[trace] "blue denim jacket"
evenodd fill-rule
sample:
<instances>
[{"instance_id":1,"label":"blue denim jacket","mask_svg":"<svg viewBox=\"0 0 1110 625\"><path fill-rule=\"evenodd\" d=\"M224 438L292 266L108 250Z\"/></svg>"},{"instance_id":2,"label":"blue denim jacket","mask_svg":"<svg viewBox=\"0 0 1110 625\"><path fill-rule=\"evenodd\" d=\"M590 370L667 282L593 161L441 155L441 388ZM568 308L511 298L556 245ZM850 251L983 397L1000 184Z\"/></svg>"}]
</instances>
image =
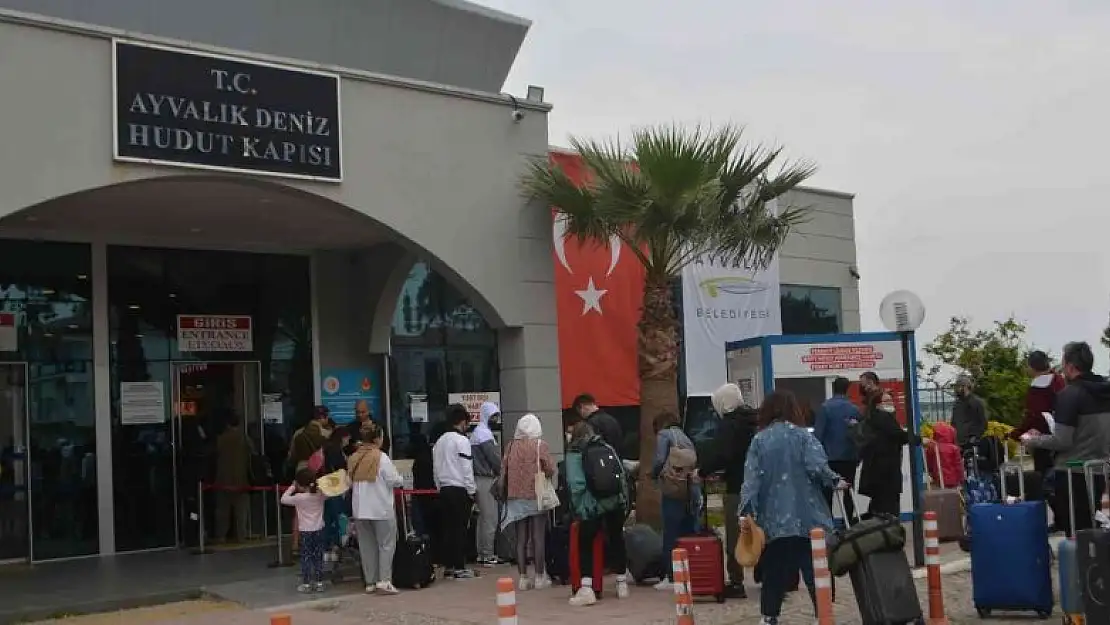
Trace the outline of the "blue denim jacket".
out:
<instances>
[{"instance_id":1,"label":"blue denim jacket","mask_svg":"<svg viewBox=\"0 0 1110 625\"><path fill-rule=\"evenodd\" d=\"M741 492L740 515L753 514L769 540L782 537L808 537L811 528L822 527L831 532L833 526L831 515L824 493L825 489L835 487L841 477L829 468L825 453L817 439L805 429L783 422L776 422L759 432L754 438L745 463L745 479Z\"/></svg>"},{"instance_id":2,"label":"blue denim jacket","mask_svg":"<svg viewBox=\"0 0 1110 625\"><path fill-rule=\"evenodd\" d=\"M843 395L837 395L824 402L815 416L814 427L814 434L823 446L829 460L836 461L846 461L858 459L858 453L849 433L849 424L860 422L861 416L857 407Z\"/></svg>"}]
</instances>

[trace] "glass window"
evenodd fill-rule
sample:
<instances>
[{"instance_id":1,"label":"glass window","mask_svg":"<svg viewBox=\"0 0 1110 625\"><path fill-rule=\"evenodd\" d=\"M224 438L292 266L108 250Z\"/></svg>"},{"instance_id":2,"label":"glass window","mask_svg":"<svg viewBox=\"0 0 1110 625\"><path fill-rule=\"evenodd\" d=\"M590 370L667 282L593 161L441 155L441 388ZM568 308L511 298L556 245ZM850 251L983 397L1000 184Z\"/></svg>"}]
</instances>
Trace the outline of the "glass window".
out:
<instances>
[{"instance_id":1,"label":"glass window","mask_svg":"<svg viewBox=\"0 0 1110 625\"><path fill-rule=\"evenodd\" d=\"M92 358L92 325L91 248L86 244L0 240L0 313L10 313L15 324L15 344L0 352L0 360L10 362L27 361L27 457L31 498L32 554L35 561L95 554L98 550L98 524L95 413Z\"/></svg>"},{"instance_id":2,"label":"glass window","mask_svg":"<svg viewBox=\"0 0 1110 625\"><path fill-rule=\"evenodd\" d=\"M390 361L390 383L392 443L392 456L399 459L411 459L410 436L419 430L425 433L444 418L449 393L499 391L499 371L496 355L496 333L472 304L441 275L430 269L426 263L420 262L414 265L403 287L394 313L392 325L392 357ZM410 421L410 398L413 394L426 396L430 422L421 426Z\"/></svg>"},{"instance_id":3,"label":"glass window","mask_svg":"<svg viewBox=\"0 0 1110 625\"><path fill-rule=\"evenodd\" d=\"M108 283L111 332L113 463L116 479L116 547L121 551L170 546L196 540L196 484L198 475L210 482L215 474L215 457L207 451L219 431L173 427L174 362L218 363L241 362L245 365L212 367L211 383L198 382L195 387L204 397L195 404L205 413L229 409L246 422L256 453L267 460L273 475L282 477L288 442L294 429L308 420L313 402L309 259L304 256L109 246L108 251ZM177 343L177 316L181 314L246 315L251 318L252 352L181 352ZM166 398L166 422L159 424L122 424L119 403L120 382L162 381ZM270 403L281 402L282 420L263 420L260 413L264 397ZM250 533L259 527L272 534L275 525L261 520L269 511L252 511ZM201 437L187 445L186 434ZM244 372L252 379L235 383ZM183 440L174 441L176 430Z\"/></svg>"},{"instance_id":4,"label":"glass window","mask_svg":"<svg viewBox=\"0 0 1110 625\"><path fill-rule=\"evenodd\" d=\"M783 334L830 334L840 332L842 327L841 293L839 288L791 285L783 284L781 288L780 298Z\"/></svg>"}]
</instances>

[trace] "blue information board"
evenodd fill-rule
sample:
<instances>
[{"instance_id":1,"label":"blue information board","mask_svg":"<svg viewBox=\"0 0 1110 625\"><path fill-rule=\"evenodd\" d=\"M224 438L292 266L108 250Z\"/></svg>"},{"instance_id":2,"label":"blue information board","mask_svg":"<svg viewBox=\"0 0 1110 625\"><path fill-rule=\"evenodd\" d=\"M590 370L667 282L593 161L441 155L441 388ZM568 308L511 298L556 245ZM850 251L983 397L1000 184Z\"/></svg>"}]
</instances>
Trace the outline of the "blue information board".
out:
<instances>
[{"instance_id":1,"label":"blue information board","mask_svg":"<svg viewBox=\"0 0 1110 625\"><path fill-rule=\"evenodd\" d=\"M332 419L338 424L343 425L354 421L356 406L360 400L367 402L374 419L380 422L384 417L381 404L382 392L379 376L376 371L369 369L330 369L321 372L321 390L322 404L328 408Z\"/></svg>"}]
</instances>

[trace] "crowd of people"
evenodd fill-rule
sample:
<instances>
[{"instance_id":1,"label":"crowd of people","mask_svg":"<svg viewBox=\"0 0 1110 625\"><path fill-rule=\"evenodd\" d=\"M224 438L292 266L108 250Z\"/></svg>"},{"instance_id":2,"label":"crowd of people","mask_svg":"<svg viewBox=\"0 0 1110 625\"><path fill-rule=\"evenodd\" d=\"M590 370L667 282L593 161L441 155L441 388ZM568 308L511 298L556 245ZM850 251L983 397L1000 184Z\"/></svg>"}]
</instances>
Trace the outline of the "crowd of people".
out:
<instances>
[{"instance_id":1,"label":"crowd of people","mask_svg":"<svg viewBox=\"0 0 1110 625\"><path fill-rule=\"evenodd\" d=\"M757 407L748 405L736 384L725 384L712 395L712 405L723 421L711 447L698 452L675 414L665 413L655 418L656 450L649 469L661 492L662 545L659 589L671 589L670 552L680 537L699 531L703 502L702 480L713 474L723 477L728 587L728 597L745 598L744 571L735 558L736 544L755 518L766 537L766 548L754 573L765 623L776 623L785 595L803 580L813 599L815 591L808 536L816 526L833 532L834 491L855 488L868 499L867 510L855 510L854 497L839 497L846 518L899 514L903 484L902 463L905 446L923 444L934 451L931 473L948 464L957 481L963 477L940 447L975 448L987 432L988 411L967 377L958 379L950 427L938 423L934 440L923 441L897 421L894 399L873 372L859 376L860 406L848 399L852 381L838 377L832 384L833 396L819 407L809 428L798 400L788 390L775 390ZM448 406L445 420L423 442L429 450L413 460L417 487L435 487L434 509L424 509L424 531L433 535L445 578L466 579L477 575L466 563L473 542L479 567L500 564L497 536L514 537L519 590L543 589L552 585L547 550L577 547L583 577L570 605L585 606L596 602L591 545L597 533L606 537L605 568L617 573L615 596L628 598L631 578L623 534L632 504L632 480L615 450L624 441L619 423L586 394L574 401L575 418L566 423L565 462L557 464L536 415L523 415L501 445L493 432L501 417L497 404L482 404L476 428L463 405ZM290 459L297 480L281 501L296 506L304 591L319 588L320 564L338 540L332 521L346 506L356 525L368 592L395 593L389 573L398 534L393 491L402 481L385 451L382 431L366 414L348 428L334 428L323 411L294 437ZM1054 485L1056 521L1063 528L1091 526L1086 497L1076 497L1076 518L1072 520L1066 505L1066 479L1075 481L1076 492L1087 492L1083 475L1066 467L1069 461L1108 458L1110 416L1110 381L1093 373L1093 354L1086 343L1066 345L1058 374L1042 352L1031 353L1026 421L1011 434L1034 451L1034 466ZM353 483L348 504L321 496L312 484L316 476L345 467ZM548 541L555 505L579 524L579 545L553 546ZM598 466L607 466L611 474L599 474ZM553 503L547 489L558 493Z\"/></svg>"}]
</instances>

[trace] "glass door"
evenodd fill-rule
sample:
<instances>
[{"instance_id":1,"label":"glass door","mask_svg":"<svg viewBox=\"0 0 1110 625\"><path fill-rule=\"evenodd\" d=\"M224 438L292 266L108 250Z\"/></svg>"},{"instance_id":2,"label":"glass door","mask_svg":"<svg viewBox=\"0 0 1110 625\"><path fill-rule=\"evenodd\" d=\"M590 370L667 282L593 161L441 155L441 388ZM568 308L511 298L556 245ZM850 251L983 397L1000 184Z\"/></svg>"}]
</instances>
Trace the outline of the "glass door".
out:
<instances>
[{"instance_id":1,"label":"glass door","mask_svg":"<svg viewBox=\"0 0 1110 625\"><path fill-rule=\"evenodd\" d=\"M27 368L26 363L2 363L0 367L0 561L31 561L29 466L26 380Z\"/></svg>"},{"instance_id":2,"label":"glass door","mask_svg":"<svg viewBox=\"0 0 1110 625\"><path fill-rule=\"evenodd\" d=\"M262 430L260 372L258 362L176 362L172 366L175 451L178 478L176 502L180 545L199 546L200 523L204 524L206 544L217 544L228 541L243 542L267 532L263 498L239 489L250 485L251 455L264 453ZM227 436L238 439L243 445L235 445Z\"/></svg>"}]
</instances>

